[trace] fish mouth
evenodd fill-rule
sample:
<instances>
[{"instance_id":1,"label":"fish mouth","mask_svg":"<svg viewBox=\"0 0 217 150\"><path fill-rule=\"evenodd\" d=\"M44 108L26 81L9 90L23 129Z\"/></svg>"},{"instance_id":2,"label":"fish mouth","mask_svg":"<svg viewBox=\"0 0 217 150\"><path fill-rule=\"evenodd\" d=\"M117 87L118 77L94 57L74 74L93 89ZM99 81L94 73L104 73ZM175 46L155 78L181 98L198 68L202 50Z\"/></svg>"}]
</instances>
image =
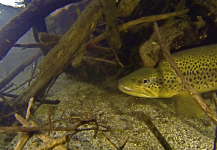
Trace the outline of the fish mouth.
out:
<instances>
[{"instance_id":1,"label":"fish mouth","mask_svg":"<svg viewBox=\"0 0 217 150\"><path fill-rule=\"evenodd\" d=\"M135 91L128 87L126 87L120 84L120 81L118 86L119 90L120 90L125 93L133 96L141 97L152 98L156 98L145 94L141 92ZM148 91L147 91L147 92L151 93Z\"/></svg>"}]
</instances>

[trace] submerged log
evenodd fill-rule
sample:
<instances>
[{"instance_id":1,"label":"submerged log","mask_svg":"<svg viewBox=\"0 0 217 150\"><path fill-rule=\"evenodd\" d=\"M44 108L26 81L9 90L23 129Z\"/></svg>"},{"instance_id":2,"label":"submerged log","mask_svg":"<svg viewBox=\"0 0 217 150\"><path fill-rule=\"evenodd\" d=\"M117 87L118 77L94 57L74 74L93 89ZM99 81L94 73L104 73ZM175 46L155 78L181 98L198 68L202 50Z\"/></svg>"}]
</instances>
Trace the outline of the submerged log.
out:
<instances>
[{"instance_id":1,"label":"submerged log","mask_svg":"<svg viewBox=\"0 0 217 150\"><path fill-rule=\"evenodd\" d=\"M59 75L70 62L73 56L90 36L94 30L97 24L102 17L102 11L101 7L100 0L93 0L89 5L83 12L77 20L67 32L59 41L55 47L45 56L40 65L39 68L40 71L37 77L28 89L20 96L14 101L13 105L17 108L24 106L31 97L35 98L44 93L49 84L51 84Z\"/></svg>"},{"instance_id":2,"label":"submerged log","mask_svg":"<svg viewBox=\"0 0 217 150\"><path fill-rule=\"evenodd\" d=\"M0 60L6 55L11 48L22 35L23 35L33 26L40 20L41 20L47 16L52 12L57 9L61 7L71 3L81 1L79 0L51 0L53 1L47 0L33 0L27 8L23 10L20 14L11 19L5 26L0 29L0 43L1 47L0 52Z\"/></svg>"}]
</instances>

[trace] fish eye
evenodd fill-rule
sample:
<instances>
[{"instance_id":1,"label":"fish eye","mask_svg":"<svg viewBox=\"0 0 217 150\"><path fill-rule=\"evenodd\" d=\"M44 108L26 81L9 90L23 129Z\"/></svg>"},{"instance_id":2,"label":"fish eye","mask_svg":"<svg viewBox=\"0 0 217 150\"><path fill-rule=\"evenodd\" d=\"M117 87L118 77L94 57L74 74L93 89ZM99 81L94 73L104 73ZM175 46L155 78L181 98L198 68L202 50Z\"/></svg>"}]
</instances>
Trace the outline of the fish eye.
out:
<instances>
[{"instance_id":1,"label":"fish eye","mask_svg":"<svg viewBox=\"0 0 217 150\"><path fill-rule=\"evenodd\" d=\"M150 79L146 78L144 78L143 80L142 78L142 82L144 85L148 85L150 83Z\"/></svg>"},{"instance_id":2,"label":"fish eye","mask_svg":"<svg viewBox=\"0 0 217 150\"><path fill-rule=\"evenodd\" d=\"M146 78L145 80L144 78L143 83L147 83L148 82Z\"/></svg>"}]
</instances>

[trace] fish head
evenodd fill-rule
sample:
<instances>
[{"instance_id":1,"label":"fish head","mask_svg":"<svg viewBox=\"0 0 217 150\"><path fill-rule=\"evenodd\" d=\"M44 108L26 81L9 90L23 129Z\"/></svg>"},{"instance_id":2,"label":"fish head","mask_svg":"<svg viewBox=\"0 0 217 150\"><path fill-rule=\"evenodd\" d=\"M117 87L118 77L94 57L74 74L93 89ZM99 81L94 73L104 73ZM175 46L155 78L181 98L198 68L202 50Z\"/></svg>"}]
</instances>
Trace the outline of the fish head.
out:
<instances>
[{"instance_id":1,"label":"fish head","mask_svg":"<svg viewBox=\"0 0 217 150\"><path fill-rule=\"evenodd\" d=\"M153 98L169 98L177 94L176 92L177 88L176 90L171 90L174 88L169 88L170 84L179 84L175 73L170 71L166 72L166 75L170 75L170 77L165 76L162 71L157 68L140 68L140 69L130 74L119 80L119 83L118 88L123 92L127 94L140 97ZM173 81L173 83L170 82L171 78Z\"/></svg>"}]
</instances>

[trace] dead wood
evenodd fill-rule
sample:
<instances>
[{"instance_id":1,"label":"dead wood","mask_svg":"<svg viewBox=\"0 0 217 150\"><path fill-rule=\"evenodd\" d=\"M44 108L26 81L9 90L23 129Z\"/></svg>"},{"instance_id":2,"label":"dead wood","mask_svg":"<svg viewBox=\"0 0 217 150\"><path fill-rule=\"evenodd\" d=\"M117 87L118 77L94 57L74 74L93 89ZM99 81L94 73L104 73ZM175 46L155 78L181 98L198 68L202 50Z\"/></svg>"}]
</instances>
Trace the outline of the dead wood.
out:
<instances>
[{"instance_id":1,"label":"dead wood","mask_svg":"<svg viewBox=\"0 0 217 150\"><path fill-rule=\"evenodd\" d=\"M77 121L79 122L75 124L71 127L48 127L50 126L42 127L37 127L39 126L35 127L36 126L32 127L19 127L21 126L13 127L0 127L0 132L32 132L47 131L83 131L84 129L76 129L80 126L87 123L92 122L97 122L93 119L86 121ZM91 129L85 129L87 130L93 130L93 128L89 128Z\"/></svg>"},{"instance_id":2,"label":"dead wood","mask_svg":"<svg viewBox=\"0 0 217 150\"><path fill-rule=\"evenodd\" d=\"M25 105L28 100L32 97L38 97L38 96L43 94L49 84L51 84L70 62L73 56L87 39L88 39L95 28L98 22L102 16L100 1L98 0L93 0L89 5L83 12L77 20L68 31L59 41L57 45L45 56L41 63L39 67L40 72L35 80L29 88L19 97L18 97L14 103L14 106L16 106L16 108L20 108L21 106Z\"/></svg>"},{"instance_id":3,"label":"dead wood","mask_svg":"<svg viewBox=\"0 0 217 150\"><path fill-rule=\"evenodd\" d=\"M22 35L23 35L33 26L40 20L43 19L55 10L61 7L71 3L81 1L79 0L51 0L53 1L47 0L33 0L27 8L23 10L20 14L13 18L4 26L0 29L0 43L1 47L0 52L0 60L7 54L10 49Z\"/></svg>"},{"instance_id":4,"label":"dead wood","mask_svg":"<svg viewBox=\"0 0 217 150\"><path fill-rule=\"evenodd\" d=\"M27 133L22 133L19 139L19 143L18 141L17 145L14 150L22 150L28 141L33 135L33 133L29 132Z\"/></svg>"},{"instance_id":5,"label":"dead wood","mask_svg":"<svg viewBox=\"0 0 217 150\"><path fill-rule=\"evenodd\" d=\"M94 29L98 21L102 17L101 6L100 1L94 0L90 4L81 15L78 19L68 31L60 40L58 44L51 50L41 63L39 68L40 72L37 77L33 83L26 92L22 94L19 98L17 98L13 105L18 107L25 105L28 100L32 97L36 97L43 94L46 89L52 82L64 69L70 62L74 55L78 50L82 49L86 49L92 42L85 44L81 49L81 45L87 40ZM189 10L185 10L183 11L177 12L159 16L155 16L145 17L145 21L142 17L138 22L134 21L128 25L122 25L119 27L119 31L122 31L133 25L144 22L161 19L165 19L169 17L184 14ZM21 103L18 105L16 104Z\"/></svg>"},{"instance_id":6,"label":"dead wood","mask_svg":"<svg viewBox=\"0 0 217 150\"><path fill-rule=\"evenodd\" d=\"M158 21L158 20L162 20L177 16L180 16L185 14L188 13L189 9L187 9L180 11L176 12L163 14L148 16L139 18L140 19L133 20L118 26L118 27L119 32L123 32L128 30L127 29L133 26L144 23ZM91 47L97 43L105 39L105 33L100 34L98 37L96 37L94 38L87 43L87 47Z\"/></svg>"},{"instance_id":7,"label":"dead wood","mask_svg":"<svg viewBox=\"0 0 217 150\"><path fill-rule=\"evenodd\" d=\"M60 145L62 145L68 142L69 142L70 138L70 135L66 135L59 138L56 138L56 139L46 144L36 148L35 150L46 150L44 149L48 150L51 150L56 147Z\"/></svg>"},{"instance_id":8,"label":"dead wood","mask_svg":"<svg viewBox=\"0 0 217 150\"><path fill-rule=\"evenodd\" d=\"M60 100L49 100L43 99L43 100L39 98L35 99L35 102L39 102L45 104L59 104L60 102ZM20 96L18 95L5 93L0 91L0 96L10 97L13 98L17 98Z\"/></svg>"},{"instance_id":9,"label":"dead wood","mask_svg":"<svg viewBox=\"0 0 217 150\"><path fill-rule=\"evenodd\" d=\"M165 139L163 136L152 122L150 118L149 120L149 116L148 116L144 113L140 113L139 118L146 123L146 124L151 131L157 139L162 146L163 146L165 150L172 150L172 149L169 144Z\"/></svg>"},{"instance_id":10,"label":"dead wood","mask_svg":"<svg viewBox=\"0 0 217 150\"><path fill-rule=\"evenodd\" d=\"M117 26L117 9L115 0L109 0L111 1L105 0L101 0L103 11L104 17L105 15L106 27L106 33L105 31L106 38L109 42L112 47L116 50L116 53L121 47L122 43Z\"/></svg>"},{"instance_id":11,"label":"dead wood","mask_svg":"<svg viewBox=\"0 0 217 150\"><path fill-rule=\"evenodd\" d=\"M36 133L35 133L41 140L45 142L49 142L53 140L52 138L43 133L39 131ZM31 124L21 116L17 114L15 114L16 119L25 127L31 127ZM66 150L66 148L61 145L60 146L59 144L58 149L62 150ZM26 132L28 133L22 133L25 134L30 134L30 132ZM23 138L27 140L28 136L27 138ZM21 145L24 146L24 144Z\"/></svg>"},{"instance_id":12,"label":"dead wood","mask_svg":"<svg viewBox=\"0 0 217 150\"><path fill-rule=\"evenodd\" d=\"M205 7L208 11L209 9L211 15L211 12L214 16L215 14L215 23L217 20L217 11L216 6L217 8L217 2L214 0L193 0L193 3L198 4L203 6L201 7Z\"/></svg>"},{"instance_id":13,"label":"dead wood","mask_svg":"<svg viewBox=\"0 0 217 150\"><path fill-rule=\"evenodd\" d=\"M4 88L8 83L12 80L22 71L28 66L41 56L43 55L39 52L37 53L36 54L32 56L22 64L19 66L8 75L5 79L0 82L0 89Z\"/></svg>"},{"instance_id":14,"label":"dead wood","mask_svg":"<svg viewBox=\"0 0 217 150\"><path fill-rule=\"evenodd\" d=\"M178 49L183 46L189 46L187 45L197 44L204 40L207 36L206 29L204 29L206 24L201 17L198 17L198 21L197 22L193 22L185 20L179 19L171 19L166 22L163 26L159 27L160 32L163 39L166 39L167 44L169 44L171 49ZM139 52L144 66L150 68L155 67L158 62L160 58L160 47L156 42L158 41L155 33L153 33L149 39L149 40L145 41L140 48Z\"/></svg>"}]
</instances>

